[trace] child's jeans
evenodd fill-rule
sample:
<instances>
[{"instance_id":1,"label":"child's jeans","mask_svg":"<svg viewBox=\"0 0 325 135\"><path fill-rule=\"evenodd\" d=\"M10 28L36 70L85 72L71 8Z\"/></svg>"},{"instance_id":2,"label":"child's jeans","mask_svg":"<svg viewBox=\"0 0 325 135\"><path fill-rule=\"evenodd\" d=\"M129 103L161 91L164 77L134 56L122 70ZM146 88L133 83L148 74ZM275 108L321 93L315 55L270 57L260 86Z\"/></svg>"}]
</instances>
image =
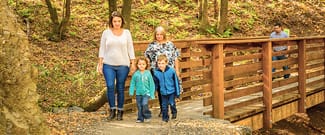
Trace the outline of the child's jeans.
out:
<instances>
[{"instance_id":1,"label":"child's jeans","mask_svg":"<svg viewBox=\"0 0 325 135\"><path fill-rule=\"evenodd\" d=\"M176 114L177 112L175 100L175 94L171 94L167 95L161 95L162 101L162 120L164 121L168 121L169 119L168 109L168 105L170 105L171 110L172 114Z\"/></svg>"},{"instance_id":2,"label":"child's jeans","mask_svg":"<svg viewBox=\"0 0 325 135\"><path fill-rule=\"evenodd\" d=\"M139 120L143 122L145 118L146 119L150 119L151 117L151 111L149 110L148 103L150 96L146 95L136 95L136 100L138 111L138 116L137 120Z\"/></svg>"}]
</instances>

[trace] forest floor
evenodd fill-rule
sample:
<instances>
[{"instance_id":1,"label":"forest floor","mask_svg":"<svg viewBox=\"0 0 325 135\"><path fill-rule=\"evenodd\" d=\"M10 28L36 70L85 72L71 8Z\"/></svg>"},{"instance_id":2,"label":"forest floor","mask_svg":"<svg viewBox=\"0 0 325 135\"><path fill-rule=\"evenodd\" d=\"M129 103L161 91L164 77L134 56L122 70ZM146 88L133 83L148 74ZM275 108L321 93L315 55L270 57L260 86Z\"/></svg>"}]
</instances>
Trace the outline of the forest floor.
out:
<instances>
[{"instance_id":1,"label":"forest floor","mask_svg":"<svg viewBox=\"0 0 325 135\"><path fill-rule=\"evenodd\" d=\"M135 135L141 135L145 134L152 135L169 135L178 134L176 135L185 134L197 135L206 134L227 134L223 132L217 132L214 130L210 130L198 131L196 126L189 126L198 123L203 123L212 119L208 116L202 115L202 110L203 108L201 99L195 99L197 100L179 102L177 106L178 110L178 116L176 120L171 120L167 123L161 121L161 118L157 116L160 110L156 107L151 109L153 116L150 122L140 123L136 123L137 112L125 113L123 121L106 121L107 115L106 106L95 112L80 112L50 113L45 113L49 127L50 127L52 135L70 134L79 135L126 135L130 134ZM273 124L273 128L269 130L260 129L262 130L253 131L253 135L318 135L325 134L325 103L309 108L306 114L297 114ZM178 130L174 129L179 125L188 125ZM209 125L200 124L199 126L205 126L209 129Z\"/></svg>"}]
</instances>

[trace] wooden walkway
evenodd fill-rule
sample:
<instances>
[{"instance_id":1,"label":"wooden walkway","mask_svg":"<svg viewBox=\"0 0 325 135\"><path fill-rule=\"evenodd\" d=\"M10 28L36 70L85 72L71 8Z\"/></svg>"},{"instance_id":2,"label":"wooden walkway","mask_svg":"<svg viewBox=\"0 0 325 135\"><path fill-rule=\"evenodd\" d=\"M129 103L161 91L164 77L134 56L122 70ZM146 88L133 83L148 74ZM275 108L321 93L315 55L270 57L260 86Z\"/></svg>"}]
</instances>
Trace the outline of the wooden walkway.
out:
<instances>
[{"instance_id":1,"label":"wooden walkway","mask_svg":"<svg viewBox=\"0 0 325 135\"><path fill-rule=\"evenodd\" d=\"M261 103L251 104L251 105L236 109L233 110L225 113L225 119L230 121L233 122L246 117L263 111L264 106L262 102L259 102ZM299 95L298 91L295 91L295 92L280 96L273 99L272 98L272 102L273 106L278 106L287 102L291 102L298 99ZM250 95L244 96L234 99L229 100L225 102L225 107L251 100L258 98L263 97L263 93L262 92L258 92ZM298 86L298 85L299 84L296 82L283 86L272 89L272 94L279 92L292 88L294 88ZM315 91L313 90L318 91L323 88L325 87L325 83L324 83L308 87L307 88L306 87L307 93L312 93ZM312 78L311 78L306 81L308 82L312 82L317 80L324 79L324 76L320 76Z\"/></svg>"}]
</instances>

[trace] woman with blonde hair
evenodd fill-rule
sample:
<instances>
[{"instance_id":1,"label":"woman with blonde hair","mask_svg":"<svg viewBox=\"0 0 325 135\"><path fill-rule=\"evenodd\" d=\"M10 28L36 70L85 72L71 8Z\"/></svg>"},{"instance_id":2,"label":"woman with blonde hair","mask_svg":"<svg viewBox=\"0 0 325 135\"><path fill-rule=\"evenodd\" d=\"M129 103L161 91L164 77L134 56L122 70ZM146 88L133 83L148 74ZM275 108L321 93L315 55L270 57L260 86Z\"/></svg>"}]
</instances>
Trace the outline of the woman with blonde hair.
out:
<instances>
[{"instance_id":1,"label":"woman with blonde hair","mask_svg":"<svg viewBox=\"0 0 325 135\"><path fill-rule=\"evenodd\" d=\"M157 59L159 55L163 55L167 56L168 61L167 65L175 69L176 71L177 76L179 77L178 57L180 56L180 53L175 46L171 41L167 40L166 33L165 29L161 26L158 26L155 30L153 36L154 39L153 42L149 43L149 44L144 54L144 56L148 58L151 64L151 72L153 75L153 71L157 68L158 68L157 61ZM160 94L159 86L157 89L159 102L160 106L160 112L159 117L161 117L162 109L161 92ZM176 114L178 112L172 112L172 114Z\"/></svg>"}]
</instances>

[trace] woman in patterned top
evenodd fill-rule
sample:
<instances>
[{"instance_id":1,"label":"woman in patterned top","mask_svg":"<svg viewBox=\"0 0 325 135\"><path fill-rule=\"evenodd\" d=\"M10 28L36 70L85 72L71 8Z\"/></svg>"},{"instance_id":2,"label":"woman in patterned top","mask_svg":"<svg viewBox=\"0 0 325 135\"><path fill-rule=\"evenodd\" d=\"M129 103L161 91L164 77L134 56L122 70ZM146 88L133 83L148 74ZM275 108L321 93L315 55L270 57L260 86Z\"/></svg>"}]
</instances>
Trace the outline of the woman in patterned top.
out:
<instances>
[{"instance_id":1,"label":"woman in patterned top","mask_svg":"<svg viewBox=\"0 0 325 135\"><path fill-rule=\"evenodd\" d=\"M172 42L167 40L166 37L166 33L165 29L161 26L159 26L155 29L154 34L154 41L149 44L144 54L144 56L148 58L151 64L151 73L153 74L154 69L158 68L157 63L157 59L159 55L163 55L167 56L168 60L168 65L176 70L176 73L179 78L179 72L178 61L177 57L181 56L180 55L180 53ZM160 109L162 109L161 106L161 94L159 88L157 89L159 102L160 106ZM163 111L160 111L159 117L161 117L161 112Z\"/></svg>"}]
</instances>

